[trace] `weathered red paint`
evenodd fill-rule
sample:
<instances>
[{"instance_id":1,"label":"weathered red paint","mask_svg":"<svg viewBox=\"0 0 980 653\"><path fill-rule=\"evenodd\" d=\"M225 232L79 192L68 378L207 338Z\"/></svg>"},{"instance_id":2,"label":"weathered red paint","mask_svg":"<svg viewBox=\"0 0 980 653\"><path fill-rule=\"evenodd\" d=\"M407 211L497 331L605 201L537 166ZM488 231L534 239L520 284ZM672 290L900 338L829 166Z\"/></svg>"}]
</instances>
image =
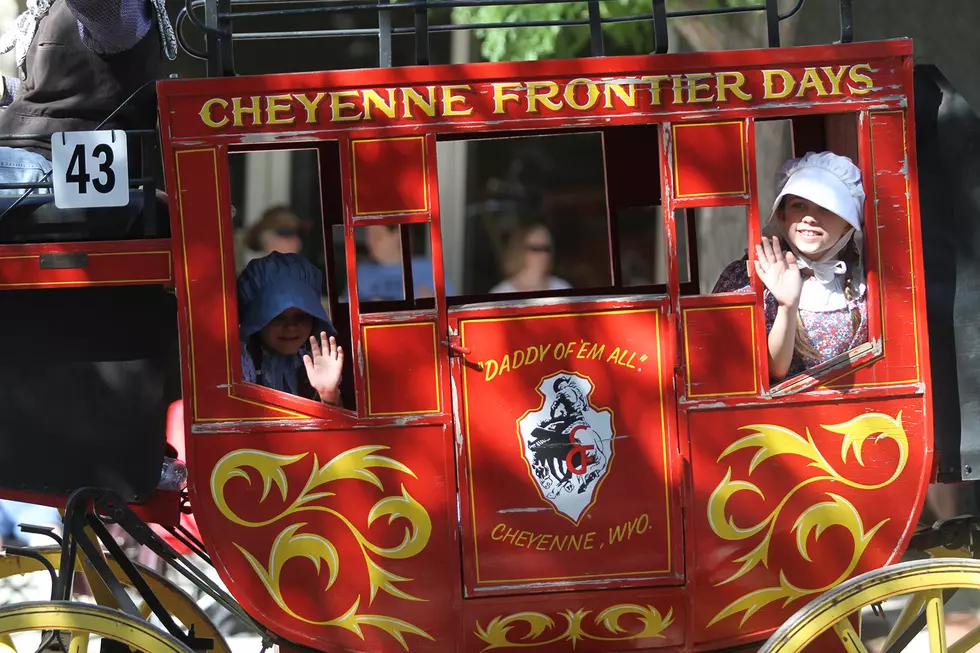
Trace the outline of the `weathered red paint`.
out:
<instances>
[{"instance_id":1,"label":"weathered red paint","mask_svg":"<svg viewBox=\"0 0 980 653\"><path fill-rule=\"evenodd\" d=\"M248 611L272 630L304 646L327 650L478 652L521 644L540 651L707 650L763 639L817 589L842 576L896 561L907 544L933 465L928 357L912 127L910 43L894 42L759 51L415 68L164 82L159 85L181 329L191 494L197 521L223 580ZM508 300L449 306L444 291L435 136L590 127L610 135L605 154L623 152L622 127L645 130L643 162L634 177L656 186L634 196L660 198L668 247L667 294L634 296L624 291L537 301ZM849 114L853 128L822 116L824 146L856 154L868 185L866 249L875 350L771 397L759 280L748 295L680 297L673 209L722 203L748 204L751 240L759 238L755 119L794 116L802 128L814 114ZM240 383L227 165L227 147L339 141L357 406L337 409ZM429 306L366 314L356 295L354 224L424 222L430 226L437 296ZM566 498L581 487L573 472L563 495L529 450L528 418L546 421L577 400L560 375L582 381L595 433L615 431L604 474L582 505ZM538 113L527 111L528 81L566 85L575 79L616 80L655 74L668 75L659 106L648 97L629 108L616 90L586 109L537 103ZM366 89L385 100L388 88L425 92L431 85L438 101L433 116L376 109L373 120L335 121L327 111L307 123L299 95L351 103L339 117L362 112ZM730 92L725 102L688 102L702 91L688 84L674 103L672 75L717 89L718 73L742 72L749 100ZM811 68L809 89L798 95L766 98L764 70L783 70L799 82ZM571 427L558 460L577 470L596 447ZM701 134L731 161L701 166L684 134ZM836 96L822 74L863 64L873 83L870 92L845 75ZM243 112L242 125L206 126L200 111L209 100L212 122L254 98L256 113ZM354 167L384 177L386 189L355 187ZM495 112L494 83L522 96ZM781 597L780 572L800 596ZM589 101L581 82L570 95L575 104ZM424 164L406 145L420 143Z\"/></svg>"}]
</instances>

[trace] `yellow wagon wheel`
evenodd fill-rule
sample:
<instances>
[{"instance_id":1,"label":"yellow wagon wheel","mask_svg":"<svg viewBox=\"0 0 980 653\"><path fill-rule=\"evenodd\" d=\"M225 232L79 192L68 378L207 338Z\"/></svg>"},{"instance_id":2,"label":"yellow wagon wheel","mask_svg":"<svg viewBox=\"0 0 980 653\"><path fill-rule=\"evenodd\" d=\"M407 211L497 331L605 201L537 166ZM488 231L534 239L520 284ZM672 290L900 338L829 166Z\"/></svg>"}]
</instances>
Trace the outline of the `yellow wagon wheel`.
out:
<instances>
[{"instance_id":1,"label":"yellow wagon wheel","mask_svg":"<svg viewBox=\"0 0 980 653\"><path fill-rule=\"evenodd\" d=\"M12 635L28 632L53 631L70 632L69 653L85 653L92 635L119 642L136 651L147 653L194 653L191 649L167 633L145 622L114 609L72 602L59 602L50 601L22 603L0 609L0 651L7 649L4 653L18 653L14 647ZM37 645L33 644L31 650L35 649Z\"/></svg>"},{"instance_id":2,"label":"yellow wagon wheel","mask_svg":"<svg viewBox=\"0 0 980 653\"><path fill-rule=\"evenodd\" d=\"M222 634L207 615L187 593L161 574L141 564L132 562L165 608L174 618L187 627L194 625L196 637L203 638L213 638L214 644L211 653L231 653L230 647ZM44 571L41 562L31 558L9 555L0 557L0 579L15 575ZM60 561L61 549L57 547L43 547L35 550L57 567ZM115 576L121 583L131 586L130 582L112 556L107 556L106 561ZM5 653L2 647L10 642L0 633L0 653ZM144 604L140 608L144 617L148 618L151 613L149 607Z\"/></svg>"},{"instance_id":3,"label":"yellow wagon wheel","mask_svg":"<svg viewBox=\"0 0 980 653\"><path fill-rule=\"evenodd\" d=\"M867 607L895 597L908 596L909 600L888 636L883 651L887 649L916 619L924 609L931 653L966 653L980 642L980 627L975 628L954 643L946 642L943 590L980 589L980 561L969 559L940 558L906 562L868 572L845 582L815 599L798 611L775 632L758 653L799 653L824 632L835 631L848 653L868 653L847 618Z\"/></svg>"}]
</instances>

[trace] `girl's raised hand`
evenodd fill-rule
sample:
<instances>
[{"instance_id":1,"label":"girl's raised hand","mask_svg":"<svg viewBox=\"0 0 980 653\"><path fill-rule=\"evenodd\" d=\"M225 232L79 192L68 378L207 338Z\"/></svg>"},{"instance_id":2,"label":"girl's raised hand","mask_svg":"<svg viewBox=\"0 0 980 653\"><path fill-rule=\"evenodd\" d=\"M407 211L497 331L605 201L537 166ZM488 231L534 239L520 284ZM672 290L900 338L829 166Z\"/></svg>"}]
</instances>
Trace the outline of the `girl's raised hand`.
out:
<instances>
[{"instance_id":1,"label":"girl's raised hand","mask_svg":"<svg viewBox=\"0 0 980 653\"><path fill-rule=\"evenodd\" d=\"M303 359L311 386L316 390L323 402L336 405L340 404L340 396L339 387L342 375L344 356L342 348L338 346L334 337L327 338L326 332L320 332L320 344L315 336L310 336L311 355L305 354Z\"/></svg>"},{"instance_id":2,"label":"girl's raised hand","mask_svg":"<svg viewBox=\"0 0 980 653\"><path fill-rule=\"evenodd\" d=\"M755 270L758 275L780 306L794 308L798 306L802 288L802 279L795 255L790 251L783 252L781 248L777 237L772 237L771 242L767 237L763 237L761 245L756 245L756 251Z\"/></svg>"}]
</instances>

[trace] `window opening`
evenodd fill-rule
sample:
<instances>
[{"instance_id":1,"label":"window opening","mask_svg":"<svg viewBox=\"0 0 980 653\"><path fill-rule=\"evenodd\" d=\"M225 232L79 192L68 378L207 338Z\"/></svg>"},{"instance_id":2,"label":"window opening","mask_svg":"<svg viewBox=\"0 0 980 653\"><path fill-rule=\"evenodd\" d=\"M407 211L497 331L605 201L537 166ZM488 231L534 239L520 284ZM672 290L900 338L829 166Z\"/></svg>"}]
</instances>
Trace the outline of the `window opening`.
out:
<instances>
[{"instance_id":1,"label":"window opening","mask_svg":"<svg viewBox=\"0 0 980 653\"><path fill-rule=\"evenodd\" d=\"M620 209L615 215L618 231L622 285L626 287L649 286L667 286L667 251L664 235L663 211L660 205ZM697 290L689 287L692 282L697 283L698 269L694 270L695 275L692 280L690 261L696 260L696 243L688 240L688 222L692 220L695 213L694 209L676 209L675 214L679 282L691 294L697 294Z\"/></svg>"},{"instance_id":2,"label":"window opening","mask_svg":"<svg viewBox=\"0 0 980 653\"><path fill-rule=\"evenodd\" d=\"M728 292L747 291L749 286L744 259L747 255L748 229L748 206L727 206L690 209L694 216L685 222L693 224L693 237L689 239L696 244L696 261L692 263L692 268L696 265L698 282L696 286L692 284L682 287L682 294L708 294L716 292Z\"/></svg>"},{"instance_id":3,"label":"window opening","mask_svg":"<svg viewBox=\"0 0 980 653\"><path fill-rule=\"evenodd\" d=\"M375 224L355 227L354 232L357 254L358 295L362 312L375 312L416 308L433 308L435 289L429 225L422 223L399 225ZM335 241L342 243L343 227L335 227ZM349 301L346 289L341 297L341 302ZM406 274L411 274L411 284L406 284Z\"/></svg>"},{"instance_id":4,"label":"window opening","mask_svg":"<svg viewBox=\"0 0 980 653\"><path fill-rule=\"evenodd\" d=\"M458 269L447 269L447 295L463 296L608 287L612 284L602 134L597 131L515 137L511 136L466 140L467 158L465 187L467 198L463 214L443 213L442 220L444 236L454 235L463 242L444 242L444 250L463 249ZM444 196L453 185L444 177L439 180ZM451 205L450 197L442 197L444 204Z\"/></svg>"},{"instance_id":5,"label":"window opening","mask_svg":"<svg viewBox=\"0 0 980 653\"><path fill-rule=\"evenodd\" d=\"M332 225L342 221L337 143L326 143L307 148L241 151L229 153L231 196L235 201L233 224L239 322L239 334L243 381L313 401L354 409L354 400L349 311L332 298L344 285L344 279L337 280L335 271L345 269L343 231L338 239ZM326 331L343 351L343 363L315 358L313 375L308 375L303 356L319 351L320 331ZM317 350L310 344L310 336L317 338Z\"/></svg>"},{"instance_id":6,"label":"window opening","mask_svg":"<svg viewBox=\"0 0 980 653\"><path fill-rule=\"evenodd\" d=\"M874 304L873 293L861 292L853 274L862 275L863 261L867 261L866 240L858 248L853 237L834 258L845 262L847 271L839 279L844 294L840 309L830 310L808 305L814 302L802 301L797 314L792 362L786 374L771 370L774 394L787 394L804 390L818 383L819 378L864 361L875 354L875 348L868 338L868 316ZM804 156L809 152L828 152L847 157L860 168L858 113L808 115L786 120L756 121L759 220L764 229L769 220L777 194L776 179L786 161ZM763 293L766 304L767 325L772 324L777 306L769 293ZM788 249L787 240L789 236L784 234L780 239L783 251ZM806 203L797 202L793 206L806 213ZM784 200L783 211L796 210ZM863 179L864 192L869 192L869 180ZM840 233L847 233L848 225L842 223Z\"/></svg>"}]
</instances>

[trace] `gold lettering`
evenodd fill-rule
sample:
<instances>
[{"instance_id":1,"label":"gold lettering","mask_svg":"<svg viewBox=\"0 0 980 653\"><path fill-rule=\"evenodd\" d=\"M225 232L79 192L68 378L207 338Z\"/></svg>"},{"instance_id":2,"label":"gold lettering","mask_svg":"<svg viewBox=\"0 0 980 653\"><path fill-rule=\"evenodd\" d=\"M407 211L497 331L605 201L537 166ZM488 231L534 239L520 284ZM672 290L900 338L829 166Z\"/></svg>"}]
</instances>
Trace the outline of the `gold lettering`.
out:
<instances>
[{"instance_id":1,"label":"gold lettering","mask_svg":"<svg viewBox=\"0 0 980 653\"><path fill-rule=\"evenodd\" d=\"M450 85L441 87L443 108L442 111L443 116L463 116L470 115L473 111L473 107L468 107L460 109L454 108L454 104L459 102L466 103L466 97L463 95L457 95L455 91L472 90L469 85Z\"/></svg>"},{"instance_id":2,"label":"gold lettering","mask_svg":"<svg viewBox=\"0 0 980 653\"><path fill-rule=\"evenodd\" d=\"M555 360L560 360L564 357L565 347L564 343L558 343L555 347L553 356Z\"/></svg>"},{"instance_id":3,"label":"gold lettering","mask_svg":"<svg viewBox=\"0 0 980 653\"><path fill-rule=\"evenodd\" d=\"M540 351L538 347L532 347L527 348L527 353L525 361L525 365L530 365L538 361L540 355ZM533 353L533 359L531 358Z\"/></svg>"},{"instance_id":4,"label":"gold lettering","mask_svg":"<svg viewBox=\"0 0 980 653\"><path fill-rule=\"evenodd\" d=\"M831 89L830 93L833 95L841 95L842 93L840 84L848 68L847 66L839 66L836 75L830 67L822 67L821 69L829 79L831 84Z\"/></svg>"},{"instance_id":5,"label":"gold lettering","mask_svg":"<svg viewBox=\"0 0 980 653\"><path fill-rule=\"evenodd\" d=\"M204 103L199 114L203 122L209 127L217 129L222 127L228 123L230 119L224 113L219 121L215 121L212 117L212 110L215 105L220 106L222 110L226 110L228 106L228 102L220 98L213 98Z\"/></svg>"},{"instance_id":6,"label":"gold lettering","mask_svg":"<svg viewBox=\"0 0 980 653\"><path fill-rule=\"evenodd\" d=\"M569 536L570 539L568 548L569 552L574 545L576 551L581 550L583 540L583 536L581 534L573 535L575 534Z\"/></svg>"},{"instance_id":7,"label":"gold lettering","mask_svg":"<svg viewBox=\"0 0 980 653\"><path fill-rule=\"evenodd\" d=\"M617 359L620 355L620 348L616 347L610 355L605 361L607 364L612 362L616 362Z\"/></svg>"},{"instance_id":8,"label":"gold lettering","mask_svg":"<svg viewBox=\"0 0 980 653\"><path fill-rule=\"evenodd\" d=\"M427 100L419 93L412 88L404 88L400 89L403 97L404 111L403 117L409 119L414 117L411 111L411 105L413 104L420 109L427 117L435 117L436 113L435 100L434 92L436 87L427 85L426 89L428 96Z\"/></svg>"},{"instance_id":9,"label":"gold lettering","mask_svg":"<svg viewBox=\"0 0 980 653\"><path fill-rule=\"evenodd\" d=\"M300 94L295 96L303 105L307 113L306 124L311 124L316 122L316 110L319 105L326 96L326 92L318 92L312 101L304 94Z\"/></svg>"},{"instance_id":10,"label":"gold lettering","mask_svg":"<svg viewBox=\"0 0 980 653\"><path fill-rule=\"evenodd\" d=\"M596 533L594 532L590 532L586 534L584 544L584 549L589 550L593 549L593 538Z\"/></svg>"},{"instance_id":11,"label":"gold lettering","mask_svg":"<svg viewBox=\"0 0 980 653\"><path fill-rule=\"evenodd\" d=\"M688 83L688 88L687 103L698 103L711 102L715 96L711 95L701 97L697 96L699 91L711 91L711 87L705 83L700 83L697 81L713 77L711 73L686 74L686 79Z\"/></svg>"},{"instance_id":12,"label":"gold lettering","mask_svg":"<svg viewBox=\"0 0 980 653\"><path fill-rule=\"evenodd\" d=\"M509 372L511 369L509 354L505 354L500 364L500 373Z\"/></svg>"},{"instance_id":13,"label":"gold lettering","mask_svg":"<svg viewBox=\"0 0 980 653\"><path fill-rule=\"evenodd\" d=\"M604 94L605 98L604 107L608 109L614 107L612 96L615 95L626 106L631 108L636 106L635 88L635 84L631 83L625 85L617 83L606 83L604 87Z\"/></svg>"},{"instance_id":14,"label":"gold lettering","mask_svg":"<svg viewBox=\"0 0 980 653\"><path fill-rule=\"evenodd\" d=\"M870 64L859 64L852 67L849 72L849 77L851 81L857 84L864 84L858 87L848 84L849 91L856 95L862 95L870 93L874 90L874 81L867 75L857 72L860 69L871 73L871 68Z\"/></svg>"},{"instance_id":15,"label":"gold lettering","mask_svg":"<svg viewBox=\"0 0 980 653\"><path fill-rule=\"evenodd\" d=\"M485 362L485 381L489 382L491 380L498 374L499 367L496 361L491 359Z\"/></svg>"},{"instance_id":16,"label":"gold lettering","mask_svg":"<svg viewBox=\"0 0 980 653\"><path fill-rule=\"evenodd\" d=\"M394 120L396 111L395 106L395 89L386 89L388 96L386 101L376 90L370 89L366 89L362 91L365 120L374 120L372 107L377 107L383 114Z\"/></svg>"},{"instance_id":17,"label":"gold lettering","mask_svg":"<svg viewBox=\"0 0 980 653\"><path fill-rule=\"evenodd\" d=\"M568 358L572 356L572 353L575 343L576 342L572 341L567 344L566 354L565 352L565 358Z\"/></svg>"},{"instance_id":18,"label":"gold lettering","mask_svg":"<svg viewBox=\"0 0 980 653\"><path fill-rule=\"evenodd\" d=\"M285 124L290 124L295 122L295 117L291 115L287 118L281 118L277 115L282 111L291 110L291 104L292 96L287 94L281 95L266 96L266 125ZM279 104L286 101L287 105Z\"/></svg>"},{"instance_id":19,"label":"gold lettering","mask_svg":"<svg viewBox=\"0 0 980 653\"><path fill-rule=\"evenodd\" d=\"M515 546L520 547L524 546L523 542L530 534L526 531L521 530L514 543Z\"/></svg>"},{"instance_id":20,"label":"gold lettering","mask_svg":"<svg viewBox=\"0 0 980 653\"><path fill-rule=\"evenodd\" d=\"M493 83L494 109L494 115L505 114L504 101L519 101L520 99L516 93L509 93L503 92L507 89L519 89L521 85L517 83L508 83Z\"/></svg>"},{"instance_id":21,"label":"gold lettering","mask_svg":"<svg viewBox=\"0 0 980 653\"><path fill-rule=\"evenodd\" d=\"M359 97L358 91L337 91L335 92L330 92L331 114L332 120L336 122L355 121L359 120L364 116L361 112L351 115L342 115L343 109L357 109L356 105L352 102L346 102L342 101L343 98L352 97Z\"/></svg>"},{"instance_id":22,"label":"gold lettering","mask_svg":"<svg viewBox=\"0 0 980 653\"><path fill-rule=\"evenodd\" d=\"M581 359L586 357L582 355L585 351L592 343L583 341L576 355L576 358Z\"/></svg>"},{"instance_id":23,"label":"gold lettering","mask_svg":"<svg viewBox=\"0 0 980 653\"><path fill-rule=\"evenodd\" d=\"M520 531L515 530L508 527L506 535L502 539L503 542L508 542L508 540L512 543L514 542L514 538L517 536Z\"/></svg>"},{"instance_id":24,"label":"gold lettering","mask_svg":"<svg viewBox=\"0 0 980 653\"><path fill-rule=\"evenodd\" d=\"M683 78L681 75L671 75L673 95L673 104L683 104L683 89L684 91Z\"/></svg>"},{"instance_id":25,"label":"gold lettering","mask_svg":"<svg viewBox=\"0 0 980 653\"><path fill-rule=\"evenodd\" d=\"M567 104L574 109L583 111L591 109L597 102L599 95L599 91L596 84L592 80L581 78L571 80L565 87L564 94L564 99ZM575 95L576 86L581 86L585 86L587 93L587 100L583 103L579 103Z\"/></svg>"},{"instance_id":26,"label":"gold lettering","mask_svg":"<svg viewBox=\"0 0 980 653\"><path fill-rule=\"evenodd\" d=\"M544 534L538 544L535 548L540 551L546 550L547 547L546 544L553 536L548 534Z\"/></svg>"},{"instance_id":27,"label":"gold lettering","mask_svg":"<svg viewBox=\"0 0 980 653\"><path fill-rule=\"evenodd\" d=\"M598 345L598 343L593 345L591 350L589 354L589 358L594 360L601 358L602 354L603 354L605 345Z\"/></svg>"},{"instance_id":28,"label":"gold lettering","mask_svg":"<svg viewBox=\"0 0 980 653\"><path fill-rule=\"evenodd\" d=\"M512 369L515 370L519 368L524 365L525 359L525 354L524 350L516 350L512 355ZM520 356L520 358L517 357Z\"/></svg>"},{"instance_id":29,"label":"gold lettering","mask_svg":"<svg viewBox=\"0 0 980 653\"><path fill-rule=\"evenodd\" d=\"M827 95L827 91L818 73L816 68L805 68L803 77L800 83L799 89L797 93L797 97L804 97L807 90L812 89L816 90L817 96L822 97Z\"/></svg>"},{"instance_id":30,"label":"gold lettering","mask_svg":"<svg viewBox=\"0 0 980 653\"><path fill-rule=\"evenodd\" d=\"M537 113L540 111L537 107L538 103L544 104L547 108L553 111L559 111L562 107L562 102L551 99L560 92L557 83L549 81L527 82L527 111L530 113ZM539 90L543 88L546 92Z\"/></svg>"},{"instance_id":31,"label":"gold lettering","mask_svg":"<svg viewBox=\"0 0 980 653\"><path fill-rule=\"evenodd\" d=\"M740 72L721 72L717 74L717 87L718 85L717 98L718 103L727 101L726 91L730 91L741 100L748 101L752 99L751 95L742 90L742 87L746 82L744 74ZM733 81L728 81L730 77Z\"/></svg>"},{"instance_id":32,"label":"gold lettering","mask_svg":"<svg viewBox=\"0 0 980 653\"><path fill-rule=\"evenodd\" d=\"M261 126L260 96L251 96L251 105L245 108L242 104L243 98L237 97L232 98L234 126L239 127L244 125L243 117L245 113L252 116L252 126Z\"/></svg>"},{"instance_id":33,"label":"gold lettering","mask_svg":"<svg viewBox=\"0 0 980 653\"><path fill-rule=\"evenodd\" d=\"M764 70L764 99L781 99L787 97L793 92L796 83L792 76L786 70ZM775 91L773 82L775 76L779 76L783 81L783 91Z\"/></svg>"},{"instance_id":34,"label":"gold lettering","mask_svg":"<svg viewBox=\"0 0 980 653\"><path fill-rule=\"evenodd\" d=\"M498 529L502 531L506 529L505 525L501 523L496 525L491 532L491 538L494 540L498 540L502 539L502 535L501 537L497 537Z\"/></svg>"},{"instance_id":35,"label":"gold lettering","mask_svg":"<svg viewBox=\"0 0 980 653\"><path fill-rule=\"evenodd\" d=\"M665 75L653 75L651 76L645 76L641 77L641 81L650 83L651 99L652 104L659 106L662 101L661 91L662 91L661 83L669 79L669 76Z\"/></svg>"}]
</instances>

